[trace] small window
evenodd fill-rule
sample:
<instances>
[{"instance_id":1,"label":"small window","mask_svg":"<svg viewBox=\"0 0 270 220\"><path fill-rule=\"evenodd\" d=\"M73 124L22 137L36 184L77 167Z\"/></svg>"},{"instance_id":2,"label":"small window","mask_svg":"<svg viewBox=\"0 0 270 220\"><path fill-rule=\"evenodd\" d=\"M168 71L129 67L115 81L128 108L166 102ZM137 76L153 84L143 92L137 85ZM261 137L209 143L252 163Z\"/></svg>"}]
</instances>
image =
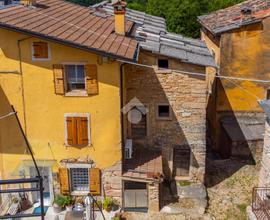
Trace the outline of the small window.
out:
<instances>
[{"instance_id":1,"label":"small window","mask_svg":"<svg viewBox=\"0 0 270 220\"><path fill-rule=\"evenodd\" d=\"M80 90L84 90L86 89L85 84L85 70L84 65L65 65L64 67L65 71L67 88L67 91Z\"/></svg>"},{"instance_id":2,"label":"small window","mask_svg":"<svg viewBox=\"0 0 270 220\"><path fill-rule=\"evenodd\" d=\"M267 89L267 93L266 98L269 99L270 99L270 89Z\"/></svg>"},{"instance_id":3,"label":"small window","mask_svg":"<svg viewBox=\"0 0 270 220\"><path fill-rule=\"evenodd\" d=\"M89 172L87 168L71 168L70 170L71 188L72 191L89 191Z\"/></svg>"},{"instance_id":4,"label":"small window","mask_svg":"<svg viewBox=\"0 0 270 220\"><path fill-rule=\"evenodd\" d=\"M33 46L32 53L33 60L48 60L50 57L49 50L49 46L47 42L33 42Z\"/></svg>"},{"instance_id":5,"label":"small window","mask_svg":"<svg viewBox=\"0 0 270 220\"><path fill-rule=\"evenodd\" d=\"M157 118L162 119L167 119L171 118L171 110L169 105L167 104L158 104L157 107Z\"/></svg>"},{"instance_id":6,"label":"small window","mask_svg":"<svg viewBox=\"0 0 270 220\"><path fill-rule=\"evenodd\" d=\"M164 69L168 69L169 67L169 63L167 59L158 59L158 67Z\"/></svg>"},{"instance_id":7,"label":"small window","mask_svg":"<svg viewBox=\"0 0 270 220\"><path fill-rule=\"evenodd\" d=\"M88 117L71 117L67 116L66 119L66 136L67 138L66 143L68 146L81 147L88 146L90 143L90 133L89 122Z\"/></svg>"}]
</instances>

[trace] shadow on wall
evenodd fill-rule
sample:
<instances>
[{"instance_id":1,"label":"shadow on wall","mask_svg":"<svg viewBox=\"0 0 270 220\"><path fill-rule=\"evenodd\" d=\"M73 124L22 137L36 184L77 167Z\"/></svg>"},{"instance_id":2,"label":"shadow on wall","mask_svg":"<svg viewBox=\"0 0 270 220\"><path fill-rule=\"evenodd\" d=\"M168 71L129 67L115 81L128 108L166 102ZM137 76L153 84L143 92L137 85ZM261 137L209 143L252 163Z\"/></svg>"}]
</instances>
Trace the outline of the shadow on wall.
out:
<instances>
[{"instance_id":1,"label":"shadow on wall","mask_svg":"<svg viewBox=\"0 0 270 220\"><path fill-rule=\"evenodd\" d=\"M191 176L194 179L203 179L205 159L204 155L199 153L195 154L192 152L204 152L205 148L205 117L201 116L205 114L205 78L192 77L176 73L157 73L153 70L140 67L136 67L128 64L125 68L125 81L126 87L125 104L129 103L135 97L148 108L148 112L146 118L146 122L139 125L141 129L147 126L145 136L135 135L137 127L133 128L129 124L127 117L124 118L125 130L127 138L133 139L133 147L138 149L158 149L162 151L163 163L163 172L166 178L164 187L172 185L175 176L187 177ZM158 105L168 104L171 110L170 118L158 117ZM175 195L177 195L176 187L170 187L169 192L171 196L165 195L163 199L165 205L175 200ZM133 165L134 169L144 166L145 160L139 160L136 165ZM185 70L187 70L188 66L184 66Z\"/></svg>"},{"instance_id":2,"label":"shadow on wall","mask_svg":"<svg viewBox=\"0 0 270 220\"><path fill-rule=\"evenodd\" d=\"M27 152L26 150L27 148L23 135L21 132L18 122L14 114L11 116L7 117L0 120L0 153L3 154L26 154ZM13 111L11 105L8 100L1 86L0 87L0 101L1 105L0 110L0 116L2 116L7 114Z\"/></svg>"},{"instance_id":3,"label":"shadow on wall","mask_svg":"<svg viewBox=\"0 0 270 220\"><path fill-rule=\"evenodd\" d=\"M244 115L239 116L233 111L221 81L218 79L215 81L218 91L213 93L217 98L217 93L223 93L224 103L230 110L225 112L217 112L213 103L216 100L212 97L208 104L208 108L207 144L206 170L205 177L205 183L207 187L211 187L221 182L231 176L246 165L256 165L256 160L255 156L259 156L260 152L259 148L262 148L263 144L261 141L248 141L246 138L245 127L242 125L241 120L254 120L251 115L249 119ZM214 118L208 118L214 115Z\"/></svg>"}]
</instances>

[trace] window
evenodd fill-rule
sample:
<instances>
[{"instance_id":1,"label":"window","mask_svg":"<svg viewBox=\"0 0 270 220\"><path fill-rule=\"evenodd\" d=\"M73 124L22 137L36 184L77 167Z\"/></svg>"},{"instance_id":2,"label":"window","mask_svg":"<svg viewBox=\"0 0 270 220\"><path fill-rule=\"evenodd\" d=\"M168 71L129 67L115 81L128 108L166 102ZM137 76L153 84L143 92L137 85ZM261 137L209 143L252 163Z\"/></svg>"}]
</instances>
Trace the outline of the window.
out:
<instances>
[{"instance_id":1,"label":"window","mask_svg":"<svg viewBox=\"0 0 270 220\"><path fill-rule=\"evenodd\" d=\"M92 168L91 165L87 164L75 164L71 163L66 165L67 167L63 168L59 168L60 191L62 195L68 195L72 194L81 195L86 195L89 191L93 195L101 195L101 173L99 168Z\"/></svg>"},{"instance_id":2,"label":"window","mask_svg":"<svg viewBox=\"0 0 270 220\"><path fill-rule=\"evenodd\" d=\"M138 139L145 138L147 135L147 114L144 113L144 107L136 106L132 108L130 112L131 131L131 135L133 139Z\"/></svg>"},{"instance_id":3,"label":"window","mask_svg":"<svg viewBox=\"0 0 270 220\"><path fill-rule=\"evenodd\" d=\"M48 60L50 59L50 55L49 46L47 42L33 42L32 49L32 59L35 60Z\"/></svg>"},{"instance_id":4,"label":"window","mask_svg":"<svg viewBox=\"0 0 270 220\"><path fill-rule=\"evenodd\" d=\"M171 117L171 109L169 104L158 104L157 107L157 118L160 119L170 119Z\"/></svg>"},{"instance_id":5,"label":"window","mask_svg":"<svg viewBox=\"0 0 270 220\"><path fill-rule=\"evenodd\" d=\"M89 172L87 168L71 168L70 170L71 186L71 190L74 191L89 191Z\"/></svg>"},{"instance_id":6,"label":"window","mask_svg":"<svg viewBox=\"0 0 270 220\"><path fill-rule=\"evenodd\" d=\"M66 117L66 144L69 146L75 146L79 147L88 146L90 143L90 135L89 118L88 116L84 117L74 115L74 118L71 113L71 115L67 114Z\"/></svg>"},{"instance_id":7,"label":"window","mask_svg":"<svg viewBox=\"0 0 270 220\"><path fill-rule=\"evenodd\" d=\"M270 89L267 89L267 93L266 98L269 99L270 99Z\"/></svg>"},{"instance_id":8,"label":"window","mask_svg":"<svg viewBox=\"0 0 270 220\"><path fill-rule=\"evenodd\" d=\"M164 69L168 69L169 67L169 63L167 59L158 59L158 67Z\"/></svg>"},{"instance_id":9,"label":"window","mask_svg":"<svg viewBox=\"0 0 270 220\"><path fill-rule=\"evenodd\" d=\"M78 96L97 95L99 92L98 84L98 80L97 65L93 64L74 64L54 64L53 66L54 80L55 94L59 95L72 96Z\"/></svg>"},{"instance_id":10,"label":"window","mask_svg":"<svg viewBox=\"0 0 270 220\"><path fill-rule=\"evenodd\" d=\"M66 79L67 87L67 91L80 90L84 90L86 89L85 84L85 71L84 65L66 65L64 66Z\"/></svg>"}]
</instances>

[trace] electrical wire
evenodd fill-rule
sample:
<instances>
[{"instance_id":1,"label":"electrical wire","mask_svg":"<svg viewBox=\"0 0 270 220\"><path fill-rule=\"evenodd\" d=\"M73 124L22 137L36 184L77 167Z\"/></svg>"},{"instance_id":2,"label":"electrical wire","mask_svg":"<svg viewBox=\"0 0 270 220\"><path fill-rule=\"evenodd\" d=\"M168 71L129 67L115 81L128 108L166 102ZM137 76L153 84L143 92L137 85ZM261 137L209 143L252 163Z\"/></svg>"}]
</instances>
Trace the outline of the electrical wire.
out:
<instances>
[{"instance_id":1,"label":"electrical wire","mask_svg":"<svg viewBox=\"0 0 270 220\"><path fill-rule=\"evenodd\" d=\"M0 120L4 119L13 115L17 113L15 112L11 112L5 115L1 116L0 115Z\"/></svg>"},{"instance_id":2,"label":"electrical wire","mask_svg":"<svg viewBox=\"0 0 270 220\"><path fill-rule=\"evenodd\" d=\"M247 81L259 83L269 83L270 85L270 80L263 80L251 78L234 77L230 76L223 76L218 74L218 75L213 76L216 78L234 80L243 81ZM159 70L169 70L175 72L184 74L197 76L204 77L207 75L203 73L193 72L178 70L173 69L159 68ZM129 61L125 61L125 60L118 59L117 61L124 63L130 64L138 66L143 67L154 69L155 68L151 65L141 64Z\"/></svg>"}]
</instances>

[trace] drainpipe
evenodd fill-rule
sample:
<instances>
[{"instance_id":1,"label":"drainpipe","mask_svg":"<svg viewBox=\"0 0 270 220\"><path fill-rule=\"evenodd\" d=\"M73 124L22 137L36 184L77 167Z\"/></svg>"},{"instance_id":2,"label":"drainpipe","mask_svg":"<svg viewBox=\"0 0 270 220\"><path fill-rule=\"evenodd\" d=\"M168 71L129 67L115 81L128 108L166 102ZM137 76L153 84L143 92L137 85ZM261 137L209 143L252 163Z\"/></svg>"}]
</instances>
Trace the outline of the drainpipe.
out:
<instances>
[{"instance_id":1,"label":"drainpipe","mask_svg":"<svg viewBox=\"0 0 270 220\"><path fill-rule=\"evenodd\" d=\"M22 98L23 109L24 131L24 132L27 137L27 133L26 116L26 109L25 100L24 83L23 71L22 64L22 59L21 42L22 42L31 38L33 37L27 37L22 39L21 39L17 41L18 50L19 56L19 65L21 77L21 82Z\"/></svg>"},{"instance_id":2,"label":"drainpipe","mask_svg":"<svg viewBox=\"0 0 270 220\"><path fill-rule=\"evenodd\" d=\"M124 151L123 149L125 144L124 143L124 119L123 115L122 110L124 106L124 67L126 64L124 63L120 65L120 101L121 117L121 131L122 147L122 159L124 155Z\"/></svg>"},{"instance_id":3,"label":"drainpipe","mask_svg":"<svg viewBox=\"0 0 270 220\"><path fill-rule=\"evenodd\" d=\"M121 146L122 160L121 166L122 168L121 175L122 177L124 167L125 153L124 155L125 150L124 133L124 119L122 110L124 106L124 66L127 64L123 63L120 66L120 105L121 123L121 139L122 143ZM124 193L123 186L124 184L122 180L122 202L124 205Z\"/></svg>"}]
</instances>

